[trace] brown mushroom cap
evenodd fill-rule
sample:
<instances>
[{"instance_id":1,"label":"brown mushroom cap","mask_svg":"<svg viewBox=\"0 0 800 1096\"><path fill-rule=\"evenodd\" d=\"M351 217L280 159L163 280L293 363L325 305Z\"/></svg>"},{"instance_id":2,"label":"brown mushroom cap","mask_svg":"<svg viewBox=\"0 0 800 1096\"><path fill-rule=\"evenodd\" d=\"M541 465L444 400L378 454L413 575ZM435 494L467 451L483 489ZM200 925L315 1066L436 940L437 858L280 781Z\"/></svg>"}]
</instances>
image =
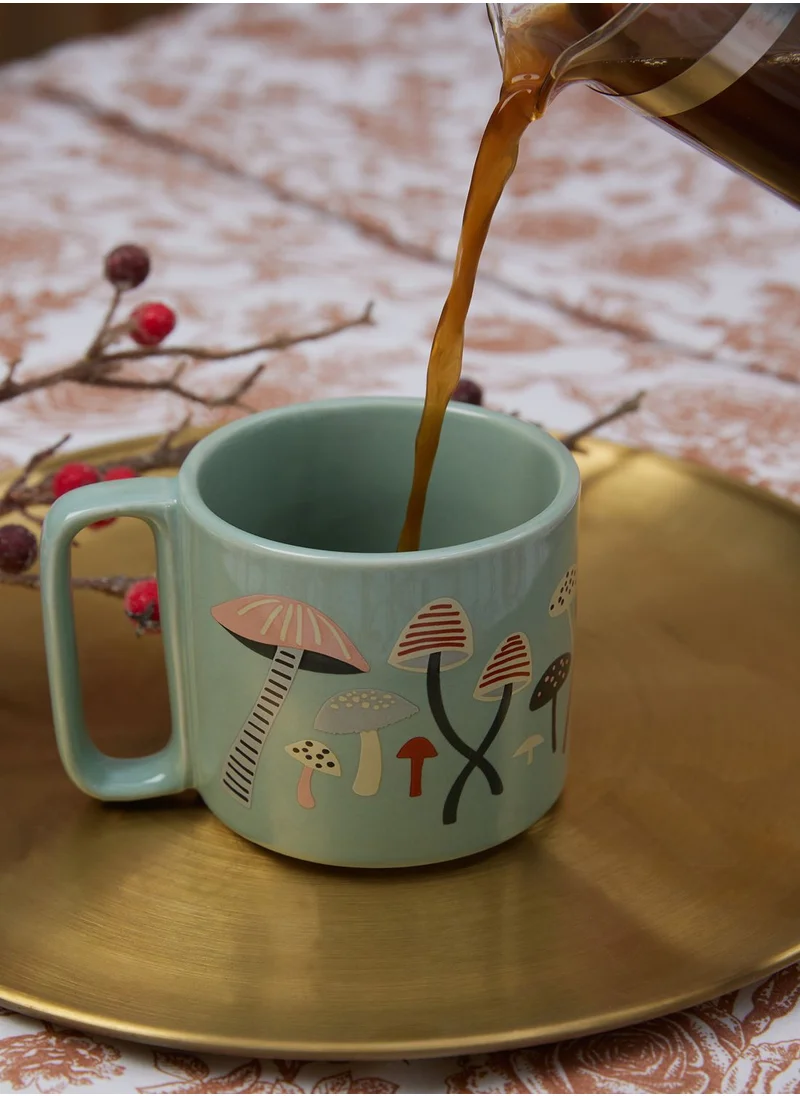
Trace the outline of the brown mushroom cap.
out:
<instances>
[{"instance_id":1,"label":"brown mushroom cap","mask_svg":"<svg viewBox=\"0 0 800 1096\"><path fill-rule=\"evenodd\" d=\"M343 630L332 620L317 609L300 601L279 595L255 594L240 597L213 607L211 611L215 620L235 636L249 645L290 648L324 656L357 670L365 672L369 670L369 665Z\"/></svg>"},{"instance_id":2,"label":"brown mushroom cap","mask_svg":"<svg viewBox=\"0 0 800 1096\"><path fill-rule=\"evenodd\" d=\"M571 653L565 653L554 660L545 671L537 683L532 694L529 707L531 711L535 711L547 705L557 694L565 682L569 673L571 662Z\"/></svg>"},{"instance_id":3,"label":"brown mushroom cap","mask_svg":"<svg viewBox=\"0 0 800 1096\"><path fill-rule=\"evenodd\" d=\"M315 719L314 728L322 733L341 734L378 730L410 717L419 711L418 707L397 694L374 689L354 689L335 694L328 699L319 711Z\"/></svg>"},{"instance_id":4,"label":"brown mushroom cap","mask_svg":"<svg viewBox=\"0 0 800 1096\"><path fill-rule=\"evenodd\" d=\"M528 638L524 633L518 632L510 635L499 645L486 665L474 691L474 698L481 701L492 701L500 698L506 685L511 685L513 694L525 688L532 681L532 658Z\"/></svg>"},{"instance_id":5,"label":"brown mushroom cap","mask_svg":"<svg viewBox=\"0 0 800 1096\"><path fill-rule=\"evenodd\" d=\"M552 596L549 608L549 616L554 617L559 616L569 608L575 596L576 586L577 566L573 565L567 571L559 583Z\"/></svg>"},{"instance_id":6,"label":"brown mushroom cap","mask_svg":"<svg viewBox=\"0 0 800 1096\"><path fill-rule=\"evenodd\" d=\"M326 774L340 776L341 770L339 760L329 747L315 740L305 739L290 744L285 747L285 751L292 757L306 767Z\"/></svg>"},{"instance_id":7,"label":"brown mushroom cap","mask_svg":"<svg viewBox=\"0 0 800 1096\"><path fill-rule=\"evenodd\" d=\"M468 660L473 654L473 640L471 624L462 606L453 599L439 598L423 606L408 623L403 630L388 659L389 664L395 667L416 672L426 672L429 658L432 654L441 653L441 670L454 669Z\"/></svg>"}]
</instances>

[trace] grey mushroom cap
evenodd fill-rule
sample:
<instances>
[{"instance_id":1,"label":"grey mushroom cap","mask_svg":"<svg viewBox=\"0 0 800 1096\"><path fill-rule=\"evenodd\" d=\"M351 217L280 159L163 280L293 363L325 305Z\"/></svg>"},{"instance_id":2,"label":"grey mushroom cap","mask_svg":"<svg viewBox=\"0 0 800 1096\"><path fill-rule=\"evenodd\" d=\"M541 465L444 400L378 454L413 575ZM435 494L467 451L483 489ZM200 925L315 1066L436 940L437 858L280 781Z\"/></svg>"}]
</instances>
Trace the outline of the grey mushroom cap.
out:
<instances>
[{"instance_id":1,"label":"grey mushroom cap","mask_svg":"<svg viewBox=\"0 0 800 1096\"><path fill-rule=\"evenodd\" d=\"M330 734L362 733L367 731L378 730L410 717L419 711L418 707L397 694L375 689L353 689L335 694L328 699L317 714L314 725L315 730Z\"/></svg>"}]
</instances>

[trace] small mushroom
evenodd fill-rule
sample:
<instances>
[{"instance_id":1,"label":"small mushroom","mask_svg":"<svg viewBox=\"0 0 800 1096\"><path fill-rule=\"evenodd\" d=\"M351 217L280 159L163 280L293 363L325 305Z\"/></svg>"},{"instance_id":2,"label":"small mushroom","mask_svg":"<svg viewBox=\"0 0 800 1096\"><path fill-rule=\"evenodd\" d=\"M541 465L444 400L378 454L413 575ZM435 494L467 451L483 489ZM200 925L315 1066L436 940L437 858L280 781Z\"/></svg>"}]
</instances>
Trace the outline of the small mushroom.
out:
<instances>
[{"instance_id":1,"label":"small mushroom","mask_svg":"<svg viewBox=\"0 0 800 1096\"><path fill-rule=\"evenodd\" d=\"M555 753L557 748L557 696L564 684L569 674L571 662L571 654L566 652L554 660L548 667L534 688L529 705L531 711L537 711L552 702L551 724L552 742L552 752Z\"/></svg>"},{"instance_id":2,"label":"small mushroom","mask_svg":"<svg viewBox=\"0 0 800 1096\"><path fill-rule=\"evenodd\" d=\"M416 714L419 710L415 705L397 694L374 689L355 689L332 695L320 709L315 719L314 728L322 733L335 734L357 733L360 737L360 759L353 787L355 793L362 796L376 795L380 785L382 772L382 757L378 731Z\"/></svg>"},{"instance_id":3,"label":"small mushroom","mask_svg":"<svg viewBox=\"0 0 800 1096\"><path fill-rule=\"evenodd\" d=\"M263 746L286 699L301 665L304 669L332 673L352 673L369 671L369 665L343 630L321 611L300 601L279 595L256 594L240 597L213 607L211 613L215 620L246 647L272 659L270 670L258 697L228 753L222 778L225 788L246 806L250 807L256 771Z\"/></svg>"},{"instance_id":4,"label":"small mushroom","mask_svg":"<svg viewBox=\"0 0 800 1096\"><path fill-rule=\"evenodd\" d=\"M527 755L527 766L533 763L534 749L545 741L540 734L535 734L530 736L518 747L512 756L515 758Z\"/></svg>"},{"instance_id":5,"label":"small mushroom","mask_svg":"<svg viewBox=\"0 0 800 1096\"><path fill-rule=\"evenodd\" d=\"M567 611L570 634L570 651L574 648L573 632L574 628L574 601L576 594L576 585L577 569L576 565L572 565L563 576L552 595L549 607L549 616L555 618Z\"/></svg>"},{"instance_id":6,"label":"small mushroom","mask_svg":"<svg viewBox=\"0 0 800 1096\"><path fill-rule=\"evenodd\" d=\"M316 804L311 788L311 780L314 772L338 776L342 775L338 758L327 746L315 740L307 739L295 742L285 747L286 752L303 766L297 786L297 803L305 809L313 809Z\"/></svg>"},{"instance_id":7,"label":"small mushroom","mask_svg":"<svg viewBox=\"0 0 800 1096\"><path fill-rule=\"evenodd\" d=\"M400 749L396 755L398 759L408 759L410 763L410 784L409 797L419 797L422 793L422 773L425 760L439 756L438 752L432 743L425 737L414 737L406 742Z\"/></svg>"},{"instance_id":8,"label":"small mushroom","mask_svg":"<svg viewBox=\"0 0 800 1096\"><path fill-rule=\"evenodd\" d=\"M518 632L510 635L499 645L485 666L474 692L474 699L482 701L491 701L502 700L507 689L508 697L528 686L532 679L532 659L528 638L524 633Z\"/></svg>"}]
</instances>

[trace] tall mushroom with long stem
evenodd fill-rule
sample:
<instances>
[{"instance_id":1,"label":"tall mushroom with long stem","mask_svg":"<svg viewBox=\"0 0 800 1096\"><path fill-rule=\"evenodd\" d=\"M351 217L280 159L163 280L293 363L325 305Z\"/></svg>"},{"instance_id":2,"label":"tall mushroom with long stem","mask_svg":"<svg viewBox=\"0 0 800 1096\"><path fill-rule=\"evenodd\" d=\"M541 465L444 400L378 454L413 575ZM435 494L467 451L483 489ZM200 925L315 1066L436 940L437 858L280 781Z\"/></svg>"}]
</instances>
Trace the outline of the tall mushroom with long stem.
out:
<instances>
[{"instance_id":1,"label":"tall mushroom with long stem","mask_svg":"<svg viewBox=\"0 0 800 1096\"><path fill-rule=\"evenodd\" d=\"M441 689L441 672L453 669L465 663L473 654L473 639L470 621L462 606L455 599L439 598L423 606L404 627L388 659L389 664L399 669L426 674L427 697L432 716L446 741L467 760L476 757L476 751L461 739L452 726L445 709ZM486 757L479 757L476 762L487 780L493 794L501 794L503 790L502 779Z\"/></svg>"},{"instance_id":2,"label":"tall mushroom with long stem","mask_svg":"<svg viewBox=\"0 0 800 1096\"><path fill-rule=\"evenodd\" d=\"M570 653L566 652L554 660L544 672L534 688L529 705L530 711L536 711L552 703L551 722L551 749L554 754L557 749L557 700L558 694L568 677L572 658Z\"/></svg>"},{"instance_id":3,"label":"tall mushroom with long stem","mask_svg":"<svg viewBox=\"0 0 800 1096\"><path fill-rule=\"evenodd\" d=\"M449 790L443 809L443 824L456 823L460 798L471 774L477 766L479 759L483 758L496 738L506 718L513 694L527 687L531 683L533 663L528 638L524 633L517 632L507 636L496 649L484 667L473 694L476 700L487 702L499 702L498 709L490 726L480 743L473 757L469 759Z\"/></svg>"},{"instance_id":4,"label":"tall mushroom with long stem","mask_svg":"<svg viewBox=\"0 0 800 1096\"><path fill-rule=\"evenodd\" d=\"M570 652L574 651L574 607L576 592L577 567L573 564L562 577L552 595L549 606L549 616L555 618L566 612L568 616L570 643L569 642Z\"/></svg>"},{"instance_id":5,"label":"tall mushroom with long stem","mask_svg":"<svg viewBox=\"0 0 800 1096\"><path fill-rule=\"evenodd\" d=\"M334 673L368 672L369 665L343 630L320 610L297 600L274 594L255 594L237 598L213 607L211 611L216 621L245 646L272 659L271 667L261 690L230 749L223 769L222 782L226 789L248 808L251 804L255 775L263 746L280 712L300 667L312 671Z\"/></svg>"},{"instance_id":6,"label":"tall mushroom with long stem","mask_svg":"<svg viewBox=\"0 0 800 1096\"><path fill-rule=\"evenodd\" d=\"M353 785L353 791L360 796L374 796L379 789L382 773L382 755L379 732L383 729L417 714L419 710L413 703L396 694L373 689L355 689L335 694L328 699L320 709L315 720L314 729L323 733L336 734L358 733L360 738L360 757L356 776Z\"/></svg>"}]
</instances>

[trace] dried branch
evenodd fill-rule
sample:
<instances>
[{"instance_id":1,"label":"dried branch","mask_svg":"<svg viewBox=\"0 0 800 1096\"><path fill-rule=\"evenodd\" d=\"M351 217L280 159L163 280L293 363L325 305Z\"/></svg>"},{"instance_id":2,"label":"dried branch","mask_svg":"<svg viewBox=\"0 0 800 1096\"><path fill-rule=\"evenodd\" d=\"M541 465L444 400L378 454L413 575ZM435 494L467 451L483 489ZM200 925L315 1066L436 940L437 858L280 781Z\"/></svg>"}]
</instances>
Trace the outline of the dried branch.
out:
<instances>
[{"instance_id":1,"label":"dried branch","mask_svg":"<svg viewBox=\"0 0 800 1096\"><path fill-rule=\"evenodd\" d=\"M50 505L54 500L52 488L53 472L31 484L31 477L44 462L58 451L71 438L68 433L53 445L34 454L20 473L0 497L0 518L12 512L20 512L30 520L38 521L29 511L30 507ZM175 440L191 423L187 417L180 425L164 434L150 451L142 454L95 465L100 475L122 463L140 474L152 470L180 467L195 444L196 440L175 444Z\"/></svg>"},{"instance_id":2,"label":"dried branch","mask_svg":"<svg viewBox=\"0 0 800 1096\"><path fill-rule=\"evenodd\" d=\"M101 577L72 577L72 589L97 591L118 598L124 597L125 593L129 586L141 580L153 576L135 576L116 575ZM40 576L36 574L25 574L11 575L0 572L0 584L36 590L40 589Z\"/></svg>"},{"instance_id":3,"label":"dried branch","mask_svg":"<svg viewBox=\"0 0 800 1096\"><path fill-rule=\"evenodd\" d=\"M647 394L646 390L641 390L635 395L621 402L607 413L592 420L580 429L560 438L561 442L571 451L580 450L580 441L585 437L593 433L604 426L625 416L636 412L640 409L642 401Z\"/></svg>"},{"instance_id":4,"label":"dried branch","mask_svg":"<svg viewBox=\"0 0 800 1096\"><path fill-rule=\"evenodd\" d=\"M199 404L210 409L233 407L245 410L249 409L241 401L241 397L250 389L267 367L266 361L259 365L232 386L229 391L219 396L209 396L187 389L178 382L189 363L185 360L180 362L171 375L160 380L149 380L112 376L102 376L81 383L97 387L114 388L135 391L165 391L181 397L189 402Z\"/></svg>"},{"instance_id":5,"label":"dried branch","mask_svg":"<svg viewBox=\"0 0 800 1096\"><path fill-rule=\"evenodd\" d=\"M19 362L9 363L6 375L0 387L0 403L64 382L71 382L100 387L110 387L171 392L193 402L214 408L236 405L248 384L252 384L263 371L264 365L253 371L247 384L236 386L241 388L233 404L231 393L219 399L211 398L185 388L176 382L188 363L183 359L202 361L227 361L261 352L275 352L333 336L353 327L372 324L373 303L369 302L359 315L304 332L293 334L281 334L242 347L211 349L199 346L139 347L109 352L105 349L115 329L111 325L120 294L117 289L96 335L85 354L75 361L25 381L14 379ZM159 358L178 359L180 363L168 378L151 381L117 377L117 371L126 364Z\"/></svg>"}]
</instances>

